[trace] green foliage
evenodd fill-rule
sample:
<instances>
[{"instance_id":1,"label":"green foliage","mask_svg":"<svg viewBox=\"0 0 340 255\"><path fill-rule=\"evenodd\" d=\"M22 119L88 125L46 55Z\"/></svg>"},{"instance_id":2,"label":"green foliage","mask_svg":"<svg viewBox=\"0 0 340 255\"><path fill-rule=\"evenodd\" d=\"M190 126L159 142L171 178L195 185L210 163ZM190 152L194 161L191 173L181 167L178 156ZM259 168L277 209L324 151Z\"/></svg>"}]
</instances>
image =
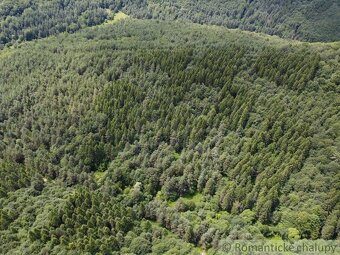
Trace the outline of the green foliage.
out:
<instances>
[{"instance_id":1,"label":"green foliage","mask_svg":"<svg viewBox=\"0 0 340 255\"><path fill-rule=\"evenodd\" d=\"M151 243L147 240L146 239L141 237L136 237L138 238L133 239L130 246L130 249L134 254L141 255L149 253L151 250Z\"/></svg>"},{"instance_id":2,"label":"green foliage","mask_svg":"<svg viewBox=\"0 0 340 255\"><path fill-rule=\"evenodd\" d=\"M186 23L128 20L85 29L73 34L63 34L43 40L25 43L0 51L0 236L0 247L3 254L15 254L24 251L28 254L126 254L199 254L197 247L218 250L221 240L246 240L277 236L282 238L333 239L338 238L339 199L339 115L338 110L339 86L336 74L339 68L339 44L302 44L254 34Z\"/></svg>"},{"instance_id":3,"label":"green foliage","mask_svg":"<svg viewBox=\"0 0 340 255\"><path fill-rule=\"evenodd\" d=\"M339 4L336 0L290 1L259 0L253 1L239 1L235 0L225 1L214 0L209 2L205 1L182 0L158 1L101 0L72 1L60 0L45 1L39 0L30 1L24 0L11 1L5 0L0 4L0 49L6 45L10 46L18 42L34 40L65 32L73 33L83 28L102 24L112 20L112 16L118 13L118 21L122 10L137 18L169 20L184 20L202 24L211 24L251 31L256 31L288 38L310 41L335 41L340 39L339 28Z\"/></svg>"},{"instance_id":4,"label":"green foliage","mask_svg":"<svg viewBox=\"0 0 340 255\"><path fill-rule=\"evenodd\" d=\"M174 20L189 20L196 23L205 24L210 24L251 31L256 31L293 39L300 39L308 41L336 41L340 39L339 29L340 23L339 22L340 18L339 14L340 6L338 1L334 0L325 1L321 0L280 1L268 0L242 1L232 0L226 1L214 0L210 1L198 0L178 0L164 1L152 0L150 1L137 1L138 3L126 6L126 11L138 18L146 18Z\"/></svg>"},{"instance_id":5,"label":"green foliage","mask_svg":"<svg viewBox=\"0 0 340 255\"><path fill-rule=\"evenodd\" d=\"M102 23L109 18L109 10L117 11L120 7L121 1L61 1L55 0L46 2L41 0L33 1L19 0L21 1L10 1L6 0L1 2L0 11L0 45L12 44L17 41L30 41L39 38L43 38L60 33L65 32L72 33L84 27L97 25Z\"/></svg>"},{"instance_id":6,"label":"green foliage","mask_svg":"<svg viewBox=\"0 0 340 255\"><path fill-rule=\"evenodd\" d=\"M288 238L292 240L299 240L300 238L300 232L295 228L289 228L288 231Z\"/></svg>"},{"instance_id":7,"label":"green foliage","mask_svg":"<svg viewBox=\"0 0 340 255\"><path fill-rule=\"evenodd\" d=\"M7 193L22 188L28 187L30 184L31 178L33 173L34 172L27 169L21 164L15 162L7 161L3 160L5 161L0 161L0 198L5 197L6 197Z\"/></svg>"}]
</instances>

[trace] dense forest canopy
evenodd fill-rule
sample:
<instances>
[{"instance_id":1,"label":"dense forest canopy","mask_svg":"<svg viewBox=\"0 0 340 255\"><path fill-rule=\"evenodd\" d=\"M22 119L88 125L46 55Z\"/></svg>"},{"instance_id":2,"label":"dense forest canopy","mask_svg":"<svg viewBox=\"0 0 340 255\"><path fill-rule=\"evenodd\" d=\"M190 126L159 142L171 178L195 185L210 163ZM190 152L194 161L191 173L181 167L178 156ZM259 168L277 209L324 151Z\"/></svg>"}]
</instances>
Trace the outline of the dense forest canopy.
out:
<instances>
[{"instance_id":1,"label":"dense forest canopy","mask_svg":"<svg viewBox=\"0 0 340 255\"><path fill-rule=\"evenodd\" d=\"M160 0L145 0L135 7L130 7L127 3L127 9L131 15L142 18L168 19L172 20L179 19L192 21L196 23L220 25L230 28L238 28L245 30L261 32L273 35L278 35L282 37L310 41L336 41L340 40L340 2L336 0L240 0L213 0L209 1L201 0L172 0L168 1ZM142 10L140 6L143 6Z\"/></svg>"},{"instance_id":2,"label":"dense forest canopy","mask_svg":"<svg viewBox=\"0 0 340 255\"><path fill-rule=\"evenodd\" d=\"M339 238L339 179L340 155L339 125L340 43L301 43L258 34L189 23L128 19L85 29L73 34L65 33L55 37L15 45L0 51L0 249L3 254L199 254L204 250L211 254L219 254L225 245L237 240L263 240L273 238L285 240L318 239L333 240Z\"/></svg>"},{"instance_id":3,"label":"dense forest canopy","mask_svg":"<svg viewBox=\"0 0 340 255\"><path fill-rule=\"evenodd\" d=\"M203 1L183 0L95 0L91 1L69 0L1 0L0 5L0 254L40 255L55 254L65 255L92 254L108 255L129 254L190 254L207 255L230 254L224 249L237 241L288 242L338 245L340 226L340 57L340 9L338 1L222 0Z\"/></svg>"},{"instance_id":4,"label":"dense forest canopy","mask_svg":"<svg viewBox=\"0 0 340 255\"><path fill-rule=\"evenodd\" d=\"M221 25L230 28L239 28L243 30L256 31L287 38L308 41L335 41L340 40L340 3L336 0L269 0L230 0L226 1L218 0L205 1L201 0L172 0L168 1L150 0L68 0L0 0L0 48L6 45L11 45L16 42L29 41L39 38L43 38L63 32L72 33L86 27L98 25L112 19L113 15L119 11L124 11L134 17L146 19L182 20L203 24Z\"/></svg>"}]
</instances>

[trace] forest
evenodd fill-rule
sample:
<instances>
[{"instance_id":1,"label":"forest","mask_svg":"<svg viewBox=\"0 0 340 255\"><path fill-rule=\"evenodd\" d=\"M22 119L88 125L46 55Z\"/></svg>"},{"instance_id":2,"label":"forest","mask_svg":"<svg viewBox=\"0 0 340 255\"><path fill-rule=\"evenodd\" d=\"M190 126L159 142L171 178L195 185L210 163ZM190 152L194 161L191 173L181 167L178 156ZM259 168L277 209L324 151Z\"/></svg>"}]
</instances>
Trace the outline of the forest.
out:
<instances>
[{"instance_id":1,"label":"forest","mask_svg":"<svg viewBox=\"0 0 340 255\"><path fill-rule=\"evenodd\" d=\"M276 0L230 0L226 1L216 0L207 1L199 0L172 0L168 1L160 0L53 0L46 1L42 0L1 0L0 5L0 48L24 41L29 41L40 38L44 38L61 33L73 33L81 29L105 23L107 20L111 20L118 11L123 11L135 18L163 20L177 20L188 21L201 24L209 24L265 33L282 37L307 41L340 41L340 3L336 0L292 0L288 1Z\"/></svg>"},{"instance_id":2,"label":"forest","mask_svg":"<svg viewBox=\"0 0 340 255\"><path fill-rule=\"evenodd\" d=\"M209 14L210 20L206 20L203 6L195 3L200 1L79 1L18 1L1 1L0 16L2 49L0 53L0 254L37 255L57 254L61 255L176 254L231 254L223 248L237 241L302 242L308 240L321 244L327 242L338 244L340 225L340 57L340 42L301 42L293 39L315 40L303 33L292 36L280 20L279 29L274 25L268 33L269 26L247 27L245 19L238 18L236 1L215 1L209 7L218 9L224 3L235 6L235 18L226 18L219 23L219 17L230 17L213 11ZM241 29L280 35L285 38L229 28L231 20ZM162 4L175 12L160 17ZM255 9L260 11L261 1L247 1L246 6L260 5ZM338 34L332 32L332 38L319 34L326 41L340 38ZM269 13L288 10L277 7ZM246 9L243 16L250 17L250 9ZM288 1L274 1L278 6ZM308 1L311 6L322 1ZM188 14L183 7L194 10Z\"/></svg>"},{"instance_id":3,"label":"forest","mask_svg":"<svg viewBox=\"0 0 340 255\"><path fill-rule=\"evenodd\" d=\"M339 29L340 25L340 2L336 0L250 0L212 0L208 1L200 0L172 0L168 1L160 0L142 0L140 4L131 5L127 3L125 10L130 14L138 18L176 20L184 20L202 24L209 24L223 26L230 28L238 28L244 30L260 32L287 38L308 41L340 41L340 35Z\"/></svg>"}]
</instances>

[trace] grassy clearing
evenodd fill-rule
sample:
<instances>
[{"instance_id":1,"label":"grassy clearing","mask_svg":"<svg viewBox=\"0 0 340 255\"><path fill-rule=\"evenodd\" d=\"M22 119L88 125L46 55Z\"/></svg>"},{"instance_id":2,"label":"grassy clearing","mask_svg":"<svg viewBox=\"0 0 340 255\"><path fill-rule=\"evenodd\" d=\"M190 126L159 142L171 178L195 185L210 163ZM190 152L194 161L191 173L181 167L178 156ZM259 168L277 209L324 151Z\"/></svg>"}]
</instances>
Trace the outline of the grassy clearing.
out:
<instances>
[{"instance_id":1,"label":"grassy clearing","mask_svg":"<svg viewBox=\"0 0 340 255\"><path fill-rule=\"evenodd\" d=\"M104 25L107 24L113 24L125 19L130 18L128 15L122 12L121 11L115 14L110 10L108 10L109 16L110 17L112 18L108 20L104 23Z\"/></svg>"},{"instance_id":2,"label":"grassy clearing","mask_svg":"<svg viewBox=\"0 0 340 255\"><path fill-rule=\"evenodd\" d=\"M184 203L192 202L196 205L201 202L203 202L203 195L200 193L195 193L197 194L185 196L180 198ZM169 202L168 205L168 206L172 208L175 207L176 204L178 200L177 200L173 202Z\"/></svg>"}]
</instances>

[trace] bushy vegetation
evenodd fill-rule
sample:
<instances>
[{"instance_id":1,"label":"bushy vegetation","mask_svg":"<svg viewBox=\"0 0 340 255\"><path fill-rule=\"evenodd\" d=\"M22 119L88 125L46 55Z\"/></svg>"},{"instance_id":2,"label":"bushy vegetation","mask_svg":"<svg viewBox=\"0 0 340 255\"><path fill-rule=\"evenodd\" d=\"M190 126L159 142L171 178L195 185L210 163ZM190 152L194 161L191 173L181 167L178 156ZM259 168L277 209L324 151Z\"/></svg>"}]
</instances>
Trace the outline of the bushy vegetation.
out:
<instances>
[{"instance_id":1,"label":"bushy vegetation","mask_svg":"<svg viewBox=\"0 0 340 255\"><path fill-rule=\"evenodd\" d=\"M43 40L19 44L0 52L0 251L5 254L200 254L203 249L215 254L226 242L277 237L284 239L339 239L339 145L339 65L340 43L312 44L287 41L254 34L186 23L127 19L119 22L85 29L71 35L66 33Z\"/></svg>"}]
</instances>

